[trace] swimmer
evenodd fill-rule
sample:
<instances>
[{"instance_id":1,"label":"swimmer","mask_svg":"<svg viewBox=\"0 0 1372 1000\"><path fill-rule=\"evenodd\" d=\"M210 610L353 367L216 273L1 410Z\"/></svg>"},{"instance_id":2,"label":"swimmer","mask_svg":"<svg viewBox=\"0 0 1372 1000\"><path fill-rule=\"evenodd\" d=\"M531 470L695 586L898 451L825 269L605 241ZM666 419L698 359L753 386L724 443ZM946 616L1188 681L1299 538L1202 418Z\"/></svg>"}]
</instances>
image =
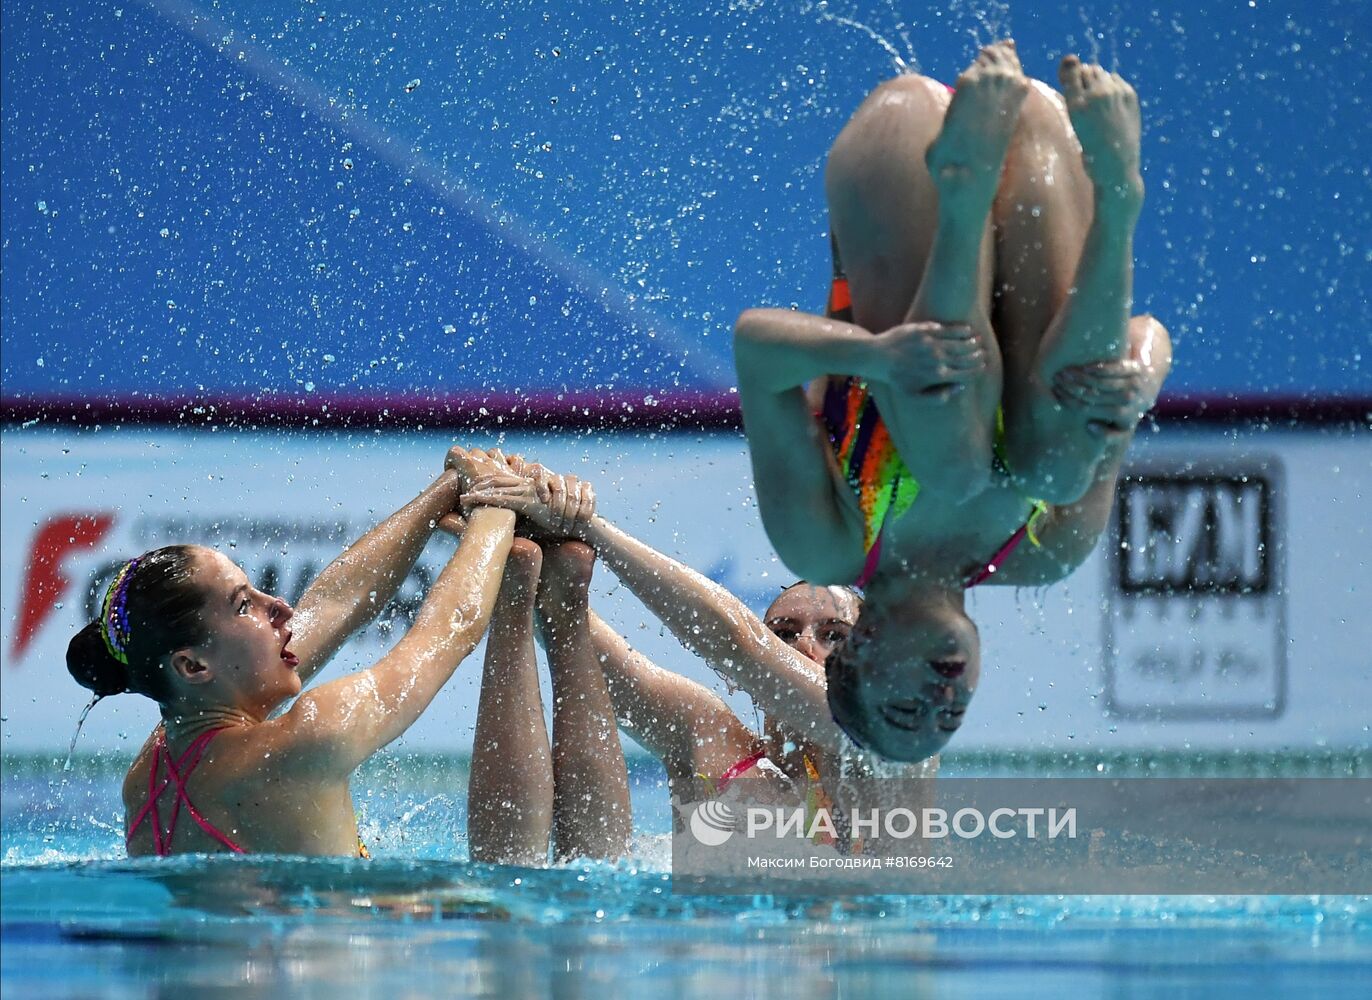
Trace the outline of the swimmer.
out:
<instances>
[{"instance_id":1,"label":"swimmer","mask_svg":"<svg viewBox=\"0 0 1372 1000\"><path fill-rule=\"evenodd\" d=\"M867 601L851 635L825 664L832 717L862 746L895 761L917 762L938 752L961 724L980 677L979 635L965 608L965 589L982 583L1035 587L1061 579L1087 558L1107 522L1118 472L1138 422L1154 402L1171 363L1168 334L1155 319L1131 316L1132 236L1142 203L1137 96L1122 78L1068 56L1060 66L1061 96L1023 76L1012 42L984 48L952 93L934 80L908 74L877 87L833 143L826 176L836 274L827 317L784 310L749 310L737 322L735 344L740 396L763 524L784 563L807 580L861 584Z\"/></svg>"},{"instance_id":2,"label":"swimmer","mask_svg":"<svg viewBox=\"0 0 1372 1000\"><path fill-rule=\"evenodd\" d=\"M834 806L839 812L873 808L878 791L861 755L831 718L826 697L825 659L846 640L861 607L861 597L851 588L798 583L784 589L761 619L733 595L694 570L635 539L599 515L569 521L560 514L567 504L540 467L514 462L515 477L491 477L473 483L471 500L514 509L549 537L573 536L587 546L562 543L571 558L563 571L589 581L593 549L631 592L651 610L686 648L700 656L729 683L746 691L767 719L760 733L739 720L720 696L699 683L653 664L599 617L579 604L574 613L585 615L620 727L663 763L676 806L731 792L753 801ZM937 759L924 762L914 777L933 778Z\"/></svg>"},{"instance_id":3,"label":"swimmer","mask_svg":"<svg viewBox=\"0 0 1372 1000\"><path fill-rule=\"evenodd\" d=\"M468 792L468 838L473 861L541 867L547 863L550 841L557 861L584 858L614 860L627 854L632 827L627 774L612 701L591 638L587 621L591 552L579 543L517 538L509 557L487 644ZM553 727L550 745L539 687L535 651L535 615L540 623L552 681ZM593 511L593 495L586 491L587 505L570 516L588 518ZM575 477L567 477L573 499L578 495Z\"/></svg>"},{"instance_id":4,"label":"swimmer","mask_svg":"<svg viewBox=\"0 0 1372 1000\"><path fill-rule=\"evenodd\" d=\"M412 626L387 655L369 668L302 692L303 685L393 597L436 525L457 508L464 488L498 468L484 453L454 448L443 474L408 504L355 542L306 589L296 607L253 586L241 569L220 552L194 545L165 546L125 563L108 589L100 617L72 638L67 655L68 668L77 681L100 697L128 691L156 700L163 718L129 770L122 788L130 856L228 852L363 856L348 781L357 767L413 724L486 631L512 541L515 516L507 510L481 506L469 512L463 541L426 596ZM274 719L273 712L294 697L291 708Z\"/></svg>"}]
</instances>

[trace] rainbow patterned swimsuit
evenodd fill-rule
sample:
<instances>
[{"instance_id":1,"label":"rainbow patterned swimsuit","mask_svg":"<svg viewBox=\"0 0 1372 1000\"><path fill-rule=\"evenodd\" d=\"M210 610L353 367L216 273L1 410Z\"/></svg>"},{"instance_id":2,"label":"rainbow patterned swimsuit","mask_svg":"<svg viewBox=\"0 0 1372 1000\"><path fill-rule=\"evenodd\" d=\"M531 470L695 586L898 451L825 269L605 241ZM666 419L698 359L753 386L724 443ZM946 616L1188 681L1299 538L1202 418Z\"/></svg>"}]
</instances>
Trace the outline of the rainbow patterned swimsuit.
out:
<instances>
[{"instance_id":1,"label":"rainbow patterned swimsuit","mask_svg":"<svg viewBox=\"0 0 1372 1000\"><path fill-rule=\"evenodd\" d=\"M863 518L863 551L870 551L877 543L884 523L901 517L911 507L921 488L898 453L865 383L860 380L832 378L825 396L821 419L828 433L841 473L856 495Z\"/></svg>"},{"instance_id":2,"label":"rainbow patterned swimsuit","mask_svg":"<svg viewBox=\"0 0 1372 1000\"><path fill-rule=\"evenodd\" d=\"M870 580L879 562L883 527L909 511L921 488L896 450L888 430L865 383L857 378L830 377L818 418L825 429L842 475L857 497L863 520L863 543L866 560L856 585L863 588ZM964 585L970 588L989 579L1026 536L1036 548L1039 544L1032 527L1048 506L1041 501L1031 500L1031 513L1026 521L980 570L971 576ZM837 269L837 251L835 247L836 268L826 313L831 317L852 323L851 295L846 278ZM997 411L997 464L1004 468L1000 438L1003 434L1003 414Z\"/></svg>"}]
</instances>

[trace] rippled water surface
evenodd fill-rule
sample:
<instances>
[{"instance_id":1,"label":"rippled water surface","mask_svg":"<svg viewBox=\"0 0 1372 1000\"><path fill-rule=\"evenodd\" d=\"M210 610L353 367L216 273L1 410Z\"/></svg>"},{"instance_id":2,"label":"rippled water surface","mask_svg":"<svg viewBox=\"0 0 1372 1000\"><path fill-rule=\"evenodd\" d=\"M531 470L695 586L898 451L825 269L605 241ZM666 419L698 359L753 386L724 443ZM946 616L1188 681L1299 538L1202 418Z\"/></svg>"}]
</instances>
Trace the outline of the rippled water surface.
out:
<instances>
[{"instance_id":1,"label":"rippled water surface","mask_svg":"<svg viewBox=\"0 0 1372 1000\"><path fill-rule=\"evenodd\" d=\"M78 761L66 775L43 760L9 760L4 788L3 939L0 962L7 996L155 996L235 989L266 996L288 991L307 996L598 995L629 986L651 995L777 994L786 996L1053 995L1210 993L1224 983L1255 997L1361 992L1372 979L1372 902L1363 897L878 897L835 899L677 895L671 890L667 800L656 764L638 759L631 768L639 836L630 862L533 870L467 863L464 837L465 759L383 761L359 781L362 824L378 858L370 862L258 857L129 861L118 847L117 761Z\"/></svg>"}]
</instances>

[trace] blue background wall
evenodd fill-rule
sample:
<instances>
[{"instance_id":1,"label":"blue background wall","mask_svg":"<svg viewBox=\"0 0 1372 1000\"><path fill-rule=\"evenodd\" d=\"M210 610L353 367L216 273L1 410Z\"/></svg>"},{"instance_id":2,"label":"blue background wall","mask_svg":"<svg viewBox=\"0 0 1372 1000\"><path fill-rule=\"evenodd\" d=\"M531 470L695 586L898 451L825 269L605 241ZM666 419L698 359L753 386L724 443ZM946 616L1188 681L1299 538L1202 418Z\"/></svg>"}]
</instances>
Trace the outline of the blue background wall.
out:
<instances>
[{"instance_id":1,"label":"blue background wall","mask_svg":"<svg viewBox=\"0 0 1372 1000\"><path fill-rule=\"evenodd\" d=\"M725 391L732 383L728 330L736 313L755 303L821 307L829 268L821 179L826 146L867 90L894 70L876 34L922 71L950 81L982 41L1013 31L1028 71L1049 81L1064 50L1101 58L1133 79L1145 104L1147 205L1138 243L1138 307L1162 316L1179 344L1171 394L1255 397L1368 396L1372 198L1367 67L1372 5L1356 0L1294 5L1242 0L1199 10L1050 2L1018 5L718 2L377 4L343 0L298 4L3 0L3 390L6 401L203 395L247 399L413 398L447 394Z\"/></svg>"}]
</instances>

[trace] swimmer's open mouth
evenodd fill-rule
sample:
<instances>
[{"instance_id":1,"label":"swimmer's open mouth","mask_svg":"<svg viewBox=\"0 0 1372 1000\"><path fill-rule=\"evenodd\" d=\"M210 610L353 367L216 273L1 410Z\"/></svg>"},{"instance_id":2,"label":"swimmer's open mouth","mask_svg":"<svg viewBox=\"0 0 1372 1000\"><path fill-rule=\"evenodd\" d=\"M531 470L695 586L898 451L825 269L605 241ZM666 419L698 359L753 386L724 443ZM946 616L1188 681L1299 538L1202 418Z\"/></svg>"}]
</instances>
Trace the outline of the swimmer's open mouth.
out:
<instances>
[{"instance_id":1,"label":"swimmer's open mouth","mask_svg":"<svg viewBox=\"0 0 1372 1000\"><path fill-rule=\"evenodd\" d=\"M930 663L936 673L945 678L954 679L961 676L966 671L966 662L954 660L937 660Z\"/></svg>"},{"instance_id":2,"label":"swimmer's open mouth","mask_svg":"<svg viewBox=\"0 0 1372 1000\"><path fill-rule=\"evenodd\" d=\"M280 657L289 667L294 668L299 665L299 661L295 654L289 651L287 647L293 635L290 631L287 631L284 638L280 652Z\"/></svg>"}]
</instances>

